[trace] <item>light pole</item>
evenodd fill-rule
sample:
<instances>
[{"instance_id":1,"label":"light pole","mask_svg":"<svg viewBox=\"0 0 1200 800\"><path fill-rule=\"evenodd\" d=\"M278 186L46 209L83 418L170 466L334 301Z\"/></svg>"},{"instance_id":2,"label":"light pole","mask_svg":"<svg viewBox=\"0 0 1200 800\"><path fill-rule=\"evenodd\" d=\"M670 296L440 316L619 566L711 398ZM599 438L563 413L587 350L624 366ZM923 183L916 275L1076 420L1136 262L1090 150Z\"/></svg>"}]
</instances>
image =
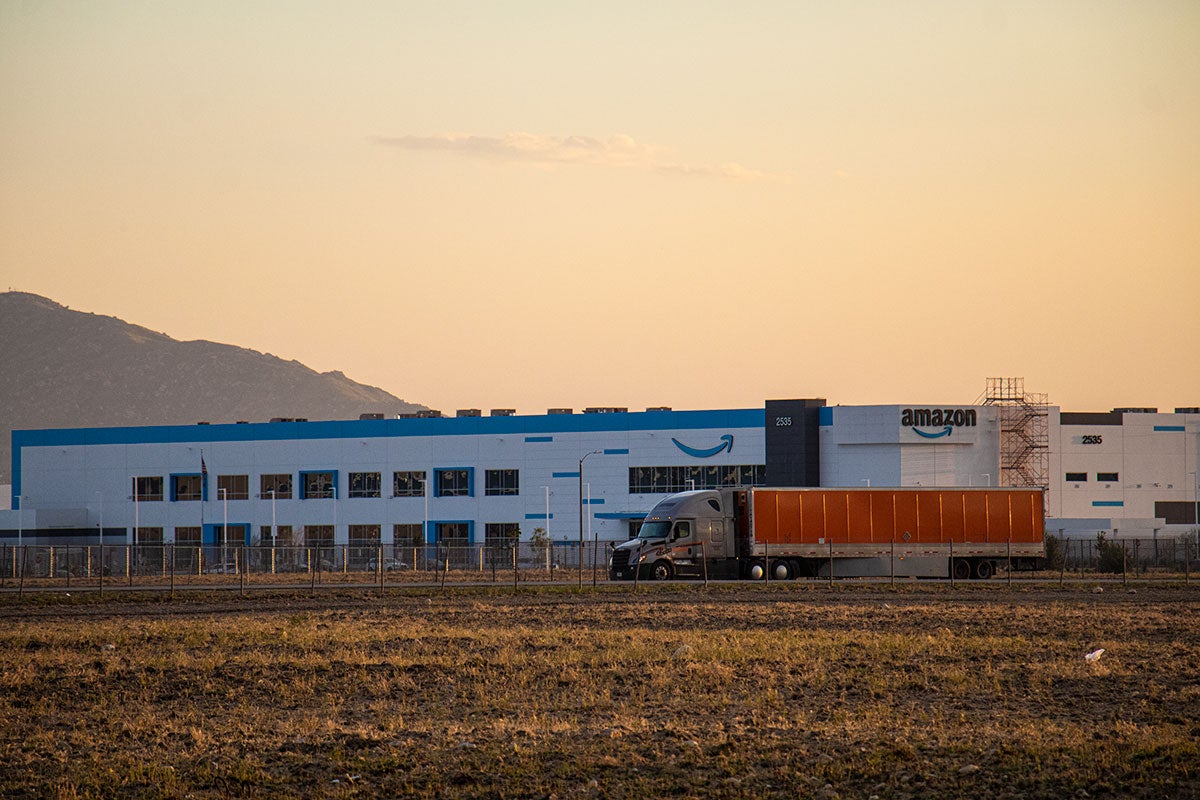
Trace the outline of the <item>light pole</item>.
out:
<instances>
[{"instance_id":1,"label":"light pole","mask_svg":"<svg viewBox=\"0 0 1200 800\"><path fill-rule=\"evenodd\" d=\"M135 510L135 523L133 533L133 545L136 551L138 540L138 534L140 526L140 513L138 480L135 476L133 479L133 498Z\"/></svg>"},{"instance_id":2,"label":"light pole","mask_svg":"<svg viewBox=\"0 0 1200 800\"><path fill-rule=\"evenodd\" d=\"M271 531L271 545L273 551L276 546L276 498L275 489L270 489L269 493L271 497L272 516Z\"/></svg>"},{"instance_id":3,"label":"light pole","mask_svg":"<svg viewBox=\"0 0 1200 800\"><path fill-rule=\"evenodd\" d=\"M223 504L223 520L221 540L221 569L224 570L226 566L227 558L228 528L228 506L227 489L218 487L218 494Z\"/></svg>"},{"instance_id":4,"label":"light pole","mask_svg":"<svg viewBox=\"0 0 1200 800\"><path fill-rule=\"evenodd\" d=\"M96 505L100 506L100 524L97 524L96 533L100 534L100 542L102 546L104 542L104 495L100 492L91 492L96 495L97 503Z\"/></svg>"},{"instance_id":5,"label":"light pole","mask_svg":"<svg viewBox=\"0 0 1200 800\"><path fill-rule=\"evenodd\" d=\"M589 456L603 452L599 450L593 450L583 455L579 460L579 546L579 588L582 588L583 582L583 575L582 562L585 544L584 533L584 506L583 483L583 467L584 463Z\"/></svg>"},{"instance_id":6,"label":"light pole","mask_svg":"<svg viewBox=\"0 0 1200 800\"><path fill-rule=\"evenodd\" d=\"M17 549L13 555L13 570L15 575L16 567L17 550L23 553L23 544L22 540L23 534L23 509L25 496L20 495L17 497L18 509L18 530ZM24 575L24 559L22 559L22 578Z\"/></svg>"}]
</instances>

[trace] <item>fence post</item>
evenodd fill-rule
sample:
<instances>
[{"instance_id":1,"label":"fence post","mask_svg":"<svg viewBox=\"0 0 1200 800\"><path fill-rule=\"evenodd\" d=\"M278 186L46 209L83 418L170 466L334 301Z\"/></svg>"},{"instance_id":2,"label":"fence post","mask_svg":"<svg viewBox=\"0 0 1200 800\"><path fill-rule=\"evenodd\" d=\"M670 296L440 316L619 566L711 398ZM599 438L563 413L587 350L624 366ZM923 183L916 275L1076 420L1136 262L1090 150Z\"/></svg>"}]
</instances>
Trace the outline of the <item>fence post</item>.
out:
<instances>
[{"instance_id":1,"label":"fence post","mask_svg":"<svg viewBox=\"0 0 1200 800\"><path fill-rule=\"evenodd\" d=\"M170 555L171 561L169 574L171 599L174 599L175 593L175 545L172 541L170 545Z\"/></svg>"},{"instance_id":2,"label":"fence post","mask_svg":"<svg viewBox=\"0 0 1200 800\"><path fill-rule=\"evenodd\" d=\"M1011 532L1010 532L1007 543L1007 584L1011 586L1012 574L1011 539Z\"/></svg>"},{"instance_id":3,"label":"fence post","mask_svg":"<svg viewBox=\"0 0 1200 800\"><path fill-rule=\"evenodd\" d=\"M1123 586L1127 586L1127 549L1126 544L1123 540L1121 543L1122 549L1122 574Z\"/></svg>"},{"instance_id":4,"label":"fence post","mask_svg":"<svg viewBox=\"0 0 1200 800\"><path fill-rule=\"evenodd\" d=\"M832 537L830 537L828 542L829 548L829 570L828 585L831 590L833 586L834 569L833 550L833 546Z\"/></svg>"},{"instance_id":5,"label":"fence post","mask_svg":"<svg viewBox=\"0 0 1200 800\"><path fill-rule=\"evenodd\" d=\"M705 544L703 540L700 542L702 565L703 570L704 586L706 590L708 587L708 575L706 553Z\"/></svg>"},{"instance_id":6,"label":"fence post","mask_svg":"<svg viewBox=\"0 0 1200 800\"><path fill-rule=\"evenodd\" d=\"M955 570L954 547L954 542L952 538L949 543L950 558L949 567L951 588L955 586Z\"/></svg>"},{"instance_id":7,"label":"fence post","mask_svg":"<svg viewBox=\"0 0 1200 800\"><path fill-rule=\"evenodd\" d=\"M26 568L28 545L22 545L20 577L19 584L19 597L23 597L23 590Z\"/></svg>"},{"instance_id":8,"label":"fence post","mask_svg":"<svg viewBox=\"0 0 1200 800\"><path fill-rule=\"evenodd\" d=\"M313 561L313 552L311 547L306 549L306 562L310 575L310 592L315 594L316 576L316 566Z\"/></svg>"},{"instance_id":9,"label":"fence post","mask_svg":"<svg viewBox=\"0 0 1200 800\"><path fill-rule=\"evenodd\" d=\"M895 584L895 538L894 533L891 538L890 559L890 583L893 588Z\"/></svg>"},{"instance_id":10,"label":"fence post","mask_svg":"<svg viewBox=\"0 0 1200 800\"><path fill-rule=\"evenodd\" d=\"M240 596L245 597L245 592L246 574L248 567L245 552L245 544L239 546L235 552L236 568L239 575L239 590Z\"/></svg>"},{"instance_id":11,"label":"fence post","mask_svg":"<svg viewBox=\"0 0 1200 800\"><path fill-rule=\"evenodd\" d=\"M514 543L512 547L513 580L514 591L517 587L519 575L518 572L518 553L519 543Z\"/></svg>"}]
</instances>

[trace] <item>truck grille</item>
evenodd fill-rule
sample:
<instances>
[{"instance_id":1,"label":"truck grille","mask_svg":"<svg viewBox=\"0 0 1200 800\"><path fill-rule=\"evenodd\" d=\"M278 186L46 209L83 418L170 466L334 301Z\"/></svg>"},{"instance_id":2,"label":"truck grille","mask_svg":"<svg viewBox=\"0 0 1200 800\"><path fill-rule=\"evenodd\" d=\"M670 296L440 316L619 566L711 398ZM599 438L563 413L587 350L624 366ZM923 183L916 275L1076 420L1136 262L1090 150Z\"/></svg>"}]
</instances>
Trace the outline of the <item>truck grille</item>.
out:
<instances>
[{"instance_id":1,"label":"truck grille","mask_svg":"<svg viewBox=\"0 0 1200 800\"><path fill-rule=\"evenodd\" d=\"M612 556L612 568L616 571L623 571L627 569L629 565L629 551L625 550L615 550Z\"/></svg>"}]
</instances>

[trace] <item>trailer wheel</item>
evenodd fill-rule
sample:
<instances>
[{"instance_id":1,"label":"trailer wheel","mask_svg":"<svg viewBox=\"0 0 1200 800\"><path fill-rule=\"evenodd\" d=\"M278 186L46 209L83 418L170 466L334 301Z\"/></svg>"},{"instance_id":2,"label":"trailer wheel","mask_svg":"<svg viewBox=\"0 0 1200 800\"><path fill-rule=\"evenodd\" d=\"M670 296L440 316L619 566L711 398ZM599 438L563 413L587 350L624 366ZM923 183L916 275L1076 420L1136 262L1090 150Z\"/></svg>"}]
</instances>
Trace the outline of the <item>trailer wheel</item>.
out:
<instances>
[{"instance_id":1,"label":"trailer wheel","mask_svg":"<svg viewBox=\"0 0 1200 800\"><path fill-rule=\"evenodd\" d=\"M991 578L994 572L994 566L992 561L985 559L976 562L975 567L975 573L978 578L982 580L986 580Z\"/></svg>"},{"instance_id":2,"label":"trailer wheel","mask_svg":"<svg viewBox=\"0 0 1200 800\"><path fill-rule=\"evenodd\" d=\"M761 561L754 561L750 566L748 572L749 578L756 581L764 579L766 573L764 565Z\"/></svg>"},{"instance_id":3,"label":"trailer wheel","mask_svg":"<svg viewBox=\"0 0 1200 800\"><path fill-rule=\"evenodd\" d=\"M971 577L971 565L966 559L955 559L952 566L952 571L953 577L957 580L965 580Z\"/></svg>"},{"instance_id":4,"label":"trailer wheel","mask_svg":"<svg viewBox=\"0 0 1200 800\"><path fill-rule=\"evenodd\" d=\"M674 569L670 562L663 560L655 561L651 568L651 576L653 580L660 581L670 580L674 575Z\"/></svg>"},{"instance_id":5,"label":"trailer wheel","mask_svg":"<svg viewBox=\"0 0 1200 800\"><path fill-rule=\"evenodd\" d=\"M780 581L792 579L794 576L794 571L791 562L783 560L773 563L772 575L773 579Z\"/></svg>"}]
</instances>

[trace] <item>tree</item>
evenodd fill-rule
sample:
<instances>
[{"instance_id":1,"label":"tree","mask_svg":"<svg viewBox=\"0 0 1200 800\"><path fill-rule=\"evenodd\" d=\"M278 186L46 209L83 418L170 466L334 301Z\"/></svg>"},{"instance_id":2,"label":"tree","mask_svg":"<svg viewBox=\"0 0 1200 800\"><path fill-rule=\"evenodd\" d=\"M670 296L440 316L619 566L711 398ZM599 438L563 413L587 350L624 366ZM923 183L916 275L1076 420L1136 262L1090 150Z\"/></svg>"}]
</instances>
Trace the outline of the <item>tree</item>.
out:
<instances>
[{"instance_id":1,"label":"tree","mask_svg":"<svg viewBox=\"0 0 1200 800\"><path fill-rule=\"evenodd\" d=\"M1098 571L1109 573L1123 573L1125 569L1125 553L1123 544L1118 542L1108 540L1103 532L1099 532L1097 537L1098 565Z\"/></svg>"}]
</instances>

